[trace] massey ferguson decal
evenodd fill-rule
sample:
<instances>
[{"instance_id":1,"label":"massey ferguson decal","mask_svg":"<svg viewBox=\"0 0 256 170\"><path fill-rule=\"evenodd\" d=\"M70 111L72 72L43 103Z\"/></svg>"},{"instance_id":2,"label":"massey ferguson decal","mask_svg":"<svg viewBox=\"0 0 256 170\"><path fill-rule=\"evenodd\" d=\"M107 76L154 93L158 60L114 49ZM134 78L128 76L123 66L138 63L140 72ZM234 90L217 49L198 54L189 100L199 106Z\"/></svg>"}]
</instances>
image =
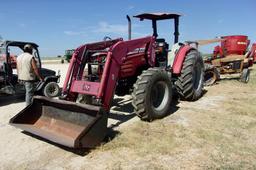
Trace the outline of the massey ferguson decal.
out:
<instances>
[{"instance_id":1,"label":"massey ferguson decal","mask_svg":"<svg viewBox=\"0 0 256 170\"><path fill-rule=\"evenodd\" d=\"M91 86L85 83L84 82L82 89L84 91L89 91Z\"/></svg>"}]
</instances>

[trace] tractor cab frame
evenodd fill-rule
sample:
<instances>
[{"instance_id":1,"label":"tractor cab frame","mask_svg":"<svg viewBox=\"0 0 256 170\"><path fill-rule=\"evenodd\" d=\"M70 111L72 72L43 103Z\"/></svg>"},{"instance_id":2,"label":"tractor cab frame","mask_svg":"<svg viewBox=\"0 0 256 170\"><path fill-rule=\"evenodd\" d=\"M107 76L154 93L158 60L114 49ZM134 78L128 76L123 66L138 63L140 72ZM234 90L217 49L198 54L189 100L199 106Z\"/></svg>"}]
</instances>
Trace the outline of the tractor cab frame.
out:
<instances>
[{"instance_id":1,"label":"tractor cab frame","mask_svg":"<svg viewBox=\"0 0 256 170\"><path fill-rule=\"evenodd\" d=\"M173 19L174 21L174 44L179 42L179 17L183 15L176 13L144 13L142 14L141 14L133 16L140 19L140 21L147 20L151 20L152 24L153 32L153 36L157 38L158 36L157 21L169 19Z\"/></svg>"}]
</instances>

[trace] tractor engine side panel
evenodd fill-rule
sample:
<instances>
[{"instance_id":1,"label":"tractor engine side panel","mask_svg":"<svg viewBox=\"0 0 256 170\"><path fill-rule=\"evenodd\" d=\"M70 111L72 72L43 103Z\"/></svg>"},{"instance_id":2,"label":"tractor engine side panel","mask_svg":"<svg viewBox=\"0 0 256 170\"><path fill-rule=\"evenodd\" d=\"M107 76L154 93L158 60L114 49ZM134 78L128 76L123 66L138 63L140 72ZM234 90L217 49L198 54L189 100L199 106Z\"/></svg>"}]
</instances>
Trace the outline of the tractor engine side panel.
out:
<instances>
[{"instance_id":1,"label":"tractor engine side panel","mask_svg":"<svg viewBox=\"0 0 256 170\"><path fill-rule=\"evenodd\" d=\"M127 57L127 58L121 66L120 75L120 79L129 77L134 76L138 75L137 74L137 71L143 66L147 65L147 60L146 62L145 54L143 53L139 53L141 54L134 54L130 56Z\"/></svg>"}]
</instances>

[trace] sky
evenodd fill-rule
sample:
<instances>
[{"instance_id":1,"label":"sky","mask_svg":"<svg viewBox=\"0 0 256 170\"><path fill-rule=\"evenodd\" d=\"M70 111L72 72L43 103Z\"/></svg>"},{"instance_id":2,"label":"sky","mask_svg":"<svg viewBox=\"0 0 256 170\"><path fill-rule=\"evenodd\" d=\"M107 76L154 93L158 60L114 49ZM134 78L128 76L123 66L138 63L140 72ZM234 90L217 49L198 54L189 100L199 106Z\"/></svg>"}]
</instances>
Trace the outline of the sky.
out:
<instances>
[{"instance_id":1,"label":"sky","mask_svg":"<svg viewBox=\"0 0 256 170\"><path fill-rule=\"evenodd\" d=\"M252 42L256 42L256 0L159 0L108 0L104 1L96 0L91 1L81 0L14 0L9 1L5 0L0 0L0 24L0 35L5 39L12 40L29 41L37 43L42 57L53 57L59 55L63 55L66 49L76 48L83 44L102 40L106 36L113 38L122 37L127 40L127 22L126 15L134 16L134 15L147 12L176 12L184 15L180 19L180 42L190 40L211 39L217 36L230 35L247 35ZM132 38L137 38L149 35L152 35L151 23L148 21L140 21L136 18L132 18ZM159 36L165 38L171 45L173 41L173 21L161 21L158 26ZM211 53L215 44L202 47L199 49L204 53Z\"/></svg>"}]
</instances>

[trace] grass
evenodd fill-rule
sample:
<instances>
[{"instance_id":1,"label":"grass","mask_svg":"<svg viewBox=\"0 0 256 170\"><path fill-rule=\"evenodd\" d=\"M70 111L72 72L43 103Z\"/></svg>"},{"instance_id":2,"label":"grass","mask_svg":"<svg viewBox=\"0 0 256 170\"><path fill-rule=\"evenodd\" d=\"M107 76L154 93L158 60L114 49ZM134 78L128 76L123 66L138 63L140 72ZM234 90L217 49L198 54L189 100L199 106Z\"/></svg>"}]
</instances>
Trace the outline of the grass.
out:
<instances>
[{"instance_id":1,"label":"grass","mask_svg":"<svg viewBox=\"0 0 256 170\"><path fill-rule=\"evenodd\" d=\"M223 123L216 123L220 127L215 127L220 130L224 140L219 140L222 142L212 142L213 145L219 145L221 149L218 149L220 153L221 157L217 156L211 155L211 158L215 164L212 168L225 169L255 169L256 165L255 161L256 159L256 134L255 136L256 127L256 74L254 70L251 74L251 81L247 84L243 84L234 80L222 82L225 88L224 93L226 93L228 98L224 101L220 107L223 111L222 112L223 116L218 120ZM216 135L212 129L206 133L207 141L210 141L215 138Z\"/></svg>"},{"instance_id":2,"label":"grass","mask_svg":"<svg viewBox=\"0 0 256 170\"><path fill-rule=\"evenodd\" d=\"M225 80L214 86L210 87L204 97L195 103L193 102L183 102L179 103L180 109L173 114L163 119L154 121L150 123L139 121L134 123L128 127L117 129L121 132L114 139L102 145L93 152L98 154L107 153L113 156L108 168L111 169L256 169L256 74L256 65L251 73L251 78L249 84L244 84L236 80ZM221 101L209 100L207 105L206 97L210 99L217 96L220 96ZM211 109L207 109L208 104L213 104L210 102L215 102ZM181 122L181 117L187 120L186 124ZM199 107L200 103L204 103L204 107Z\"/></svg>"},{"instance_id":3,"label":"grass","mask_svg":"<svg viewBox=\"0 0 256 170\"><path fill-rule=\"evenodd\" d=\"M165 154L169 153L168 150L173 149L177 144L174 139L175 134L174 133L174 126L172 127L166 125L160 121L156 121L152 123L142 122L138 122L133 125L128 129L123 131L120 135L110 142L103 146L101 148L102 151L112 150L118 150L122 148L130 149L138 151L137 154L144 156L148 154L151 154L156 152L161 154Z\"/></svg>"},{"instance_id":4,"label":"grass","mask_svg":"<svg viewBox=\"0 0 256 170\"><path fill-rule=\"evenodd\" d=\"M229 100L225 101L223 104L227 111L231 113L231 114L235 114L239 116L247 116L255 119L256 117L256 74L254 69L251 74L251 78L249 83L247 84L245 84L241 83L240 86L237 86L235 91L234 92L230 91L229 95L231 95L231 97L229 97ZM232 95L230 94L235 93Z\"/></svg>"}]
</instances>

